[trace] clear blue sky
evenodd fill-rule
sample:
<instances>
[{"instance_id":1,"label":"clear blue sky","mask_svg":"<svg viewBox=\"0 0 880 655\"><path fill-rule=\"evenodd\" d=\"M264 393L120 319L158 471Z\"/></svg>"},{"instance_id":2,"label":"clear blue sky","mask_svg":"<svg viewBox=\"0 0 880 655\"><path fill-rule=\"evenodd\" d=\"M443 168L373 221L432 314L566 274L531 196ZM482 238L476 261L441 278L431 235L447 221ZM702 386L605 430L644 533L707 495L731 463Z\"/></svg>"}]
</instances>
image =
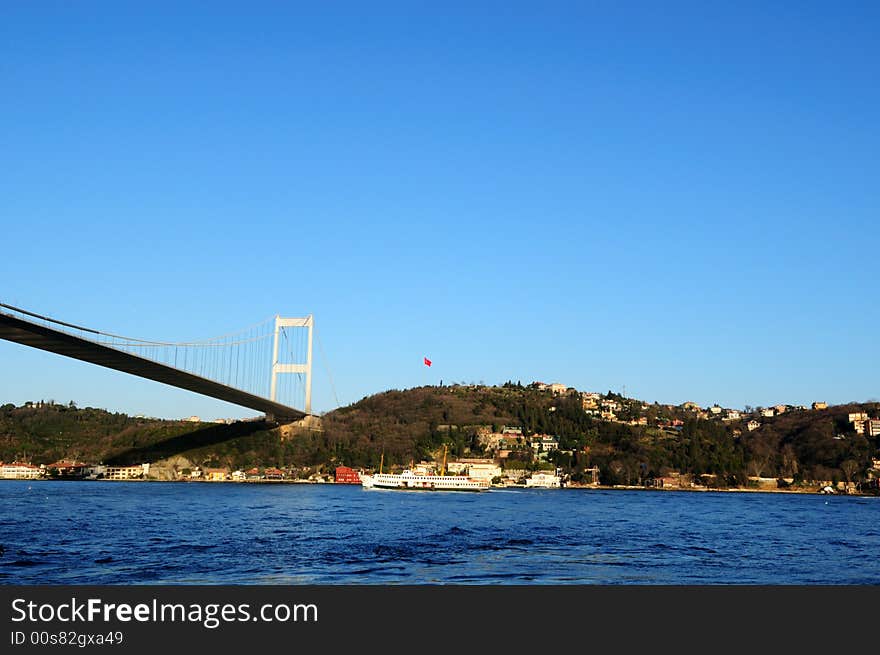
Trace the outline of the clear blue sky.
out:
<instances>
[{"instance_id":1,"label":"clear blue sky","mask_svg":"<svg viewBox=\"0 0 880 655\"><path fill-rule=\"evenodd\" d=\"M556 3L176 3L6 3L0 14L0 239L0 300L105 331L175 341L208 337L272 316L313 314L342 405L377 391L440 382L560 381L585 390L618 390L650 401L732 405L862 400L880 396L878 253L880 5L867 2L608 2ZM158 416L247 416L247 410L7 342L0 342L0 403L47 398ZM324 367L316 358L315 410L336 406Z\"/></svg>"}]
</instances>

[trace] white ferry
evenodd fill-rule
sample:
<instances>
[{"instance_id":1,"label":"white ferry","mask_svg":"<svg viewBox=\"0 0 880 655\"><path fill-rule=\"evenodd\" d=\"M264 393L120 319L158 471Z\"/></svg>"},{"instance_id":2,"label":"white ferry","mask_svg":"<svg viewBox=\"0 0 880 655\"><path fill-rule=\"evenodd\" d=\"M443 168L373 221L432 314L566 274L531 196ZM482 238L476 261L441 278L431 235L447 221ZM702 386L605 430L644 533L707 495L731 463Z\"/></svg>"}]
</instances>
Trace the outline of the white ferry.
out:
<instances>
[{"instance_id":1,"label":"white ferry","mask_svg":"<svg viewBox=\"0 0 880 655\"><path fill-rule=\"evenodd\" d=\"M463 476L425 475L416 474L409 470L405 470L400 474L388 474L380 473L372 475L362 474L361 479L362 487L366 489L376 488L383 489L410 490L458 491L485 491L489 489L490 485L488 480L477 480Z\"/></svg>"},{"instance_id":2,"label":"white ferry","mask_svg":"<svg viewBox=\"0 0 880 655\"><path fill-rule=\"evenodd\" d=\"M380 472L373 475L361 474L361 484L364 489L424 490L433 491L487 491L490 487L490 482L486 480L479 480L463 476L445 476L447 449L444 448L443 466L441 470L441 475L429 475L417 474L408 469L399 474L388 474L382 473L382 464L384 460L384 453L380 465Z\"/></svg>"}]
</instances>

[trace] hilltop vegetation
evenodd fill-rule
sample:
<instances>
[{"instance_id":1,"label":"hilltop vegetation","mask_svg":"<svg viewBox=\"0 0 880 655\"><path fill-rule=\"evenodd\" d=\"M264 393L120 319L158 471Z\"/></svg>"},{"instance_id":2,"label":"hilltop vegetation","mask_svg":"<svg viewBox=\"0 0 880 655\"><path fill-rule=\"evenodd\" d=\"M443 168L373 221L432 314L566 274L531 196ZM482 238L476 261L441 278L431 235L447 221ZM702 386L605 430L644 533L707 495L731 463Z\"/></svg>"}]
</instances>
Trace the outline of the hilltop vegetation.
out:
<instances>
[{"instance_id":1,"label":"hilltop vegetation","mask_svg":"<svg viewBox=\"0 0 880 655\"><path fill-rule=\"evenodd\" d=\"M37 403L29 407L0 406L0 460L27 459L39 464L64 459L97 462L133 463L181 456L198 465L235 467L274 466L285 468L345 465L375 469L383 452L388 467L437 457L446 444L452 457L498 456L497 449L487 447L481 436L513 425L522 430L521 447L513 446L506 454L505 465L532 469L549 465L562 467L576 481L583 478L585 469L598 465L604 484L643 484L674 471L705 479L711 486L747 486L749 476L799 480L860 481L867 478L879 441L856 433L846 419L849 412L863 411L877 417L880 408L876 402L831 407L822 411L801 410L761 419L763 425L751 432L744 427L749 415L737 420L709 420L683 408L647 403L608 392L601 397L618 405L616 421L605 420L585 412L581 396L575 392L557 395L510 383L499 387L471 386L424 387L379 393L323 416L323 431L302 431L283 439L277 429L258 421L219 425L136 418L92 408L78 409L72 404ZM535 433L558 436L560 449L537 461L526 440Z\"/></svg>"}]
</instances>

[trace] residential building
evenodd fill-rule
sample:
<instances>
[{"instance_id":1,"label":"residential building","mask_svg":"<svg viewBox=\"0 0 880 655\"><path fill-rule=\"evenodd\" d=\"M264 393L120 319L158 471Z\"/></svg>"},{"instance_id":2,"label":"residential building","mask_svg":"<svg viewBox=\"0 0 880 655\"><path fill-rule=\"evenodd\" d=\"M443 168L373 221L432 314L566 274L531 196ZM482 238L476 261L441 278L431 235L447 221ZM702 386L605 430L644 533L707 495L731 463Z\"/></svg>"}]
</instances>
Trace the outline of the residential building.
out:
<instances>
[{"instance_id":1,"label":"residential building","mask_svg":"<svg viewBox=\"0 0 880 655\"><path fill-rule=\"evenodd\" d=\"M866 426L867 420L858 420L850 422L857 434L864 434L866 430Z\"/></svg>"},{"instance_id":2,"label":"residential building","mask_svg":"<svg viewBox=\"0 0 880 655\"><path fill-rule=\"evenodd\" d=\"M234 481L239 482L243 481L247 479L247 474L241 470L237 470L231 473L231 479Z\"/></svg>"},{"instance_id":3,"label":"residential building","mask_svg":"<svg viewBox=\"0 0 880 655\"><path fill-rule=\"evenodd\" d=\"M583 392L580 394L582 403L582 409L587 410L596 409L601 398L601 394L592 392Z\"/></svg>"},{"instance_id":4,"label":"residential building","mask_svg":"<svg viewBox=\"0 0 880 655\"><path fill-rule=\"evenodd\" d=\"M199 416L194 415L183 419L184 422L198 423L202 421L201 420Z\"/></svg>"},{"instance_id":5,"label":"residential building","mask_svg":"<svg viewBox=\"0 0 880 655\"><path fill-rule=\"evenodd\" d=\"M205 468L203 471L203 480L214 482L221 482L229 479L229 470L226 468Z\"/></svg>"},{"instance_id":6,"label":"residential building","mask_svg":"<svg viewBox=\"0 0 880 655\"><path fill-rule=\"evenodd\" d=\"M826 402L822 401L816 401L811 404L812 410L824 410L828 408L828 406Z\"/></svg>"},{"instance_id":7,"label":"residential building","mask_svg":"<svg viewBox=\"0 0 880 655\"><path fill-rule=\"evenodd\" d=\"M480 445L487 449L496 449L503 444L505 437L502 433L489 433L487 434L479 434L477 438Z\"/></svg>"},{"instance_id":8,"label":"residential building","mask_svg":"<svg viewBox=\"0 0 880 655\"><path fill-rule=\"evenodd\" d=\"M707 409L708 412L713 415L720 415L722 412L722 408L716 404L708 408Z\"/></svg>"},{"instance_id":9,"label":"residential building","mask_svg":"<svg viewBox=\"0 0 880 655\"><path fill-rule=\"evenodd\" d=\"M142 479L149 474L150 463L144 463L144 464L128 466L106 466L104 474L105 479L112 480L125 480Z\"/></svg>"},{"instance_id":10,"label":"residential building","mask_svg":"<svg viewBox=\"0 0 880 655\"><path fill-rule=\"evenodd\" d=\"M848 413L848 422L853 423L857 421L868 421L868 414L864 412L858 412L854 413Z\"/></svg>"},{"instance_id":11,"label":"residential building","mask_svg":"<svg viewBox=\"0 0 880 655\"><path fill-rule=\"evenodd\" d=\"M733 420L740 420L742 414L737 410L729 409L726 413L726 420L732 421Z\"/></svg>"},{"instance_id":12,"label":"residential building","mask_svg":"<svg viewBox=\"0 0 880 655\"><path fill-rule=\"evenodd\" d=\"M431 475L436 474L437 470L437 466L433 463L422 461L412 467L413 473L417 475Z\"/></svg>"},{"instance_id":13,"label":"residential building","mask_svg":"<svg viewBox=\"0 0 880 655\"><path fill-rule=\"evenodd\" d=\"M682 409L690 411L699 411L700 409L699 404L689 401L688 401L681 405Z\"/></svg>"},{"instance_id":14,"label":"residential building","mask_svg":"<svg viewBox=\"0 0 880 655\"><path fill-rule=\"evenodd\" d=\"M748 422L746 428L747 426L748 431L753 431L757 429L761 426L761 423L756 420L753 419Z\"/></svg>"},{"instance_id":15,"label":"residential building","mask_svg":"<svg viewBox=\"0 0 880 655\"><path fill-rule=\"evenodd\" d=\"M547 435L536 435L530 438L530 444L535 453L548 452L558 449L558 437Z\"/></svg>"},{"instance_id":16,"label":"residential building","mask_svg":"<svg viewBox=\"0 0 880 655\"><path fill-rule=\"evenodd\" d=\"M871 437L875 437L880 436L880 419L868 419L865 424L865 432L866 436Z\"/></svg>"},{"instance_id":17,"label":"residential building","mask_svg":"<svg viewBox=\"0 0 880 655\"><path fill-rule=\"evenodd\" d=\"M559 383L553 383L549 385L549 389L553 394L557 395L566 393L568 388L566 385Z\"/></svg>"},{"instance_id":18,"label":"residential building","mask_svg":"<svg viewBox=\"0 0 880 655\"><path fill-rule=\"evenodd\" d=\"M264 472L264 478L268 480L284 480L285 476L284 472L277 468L267 468Z\"/></svg>"},{"instance_id":19,"label":"residential building","mask_svg":"<svg viewBox=\"0 0 880 655\"><path fill-rule=\"evenodd\" d=\"M491 481L493 479L502 475L502 471L501 467L494 463L487 463L473 464L468 467L468 476L474 479Z\"/></svg>"},{"instance_id":20,"label":"residential building","mask_svg":"<svg viewBox=\"0 0 880 655\"><path fill-rule=\"evenodd\" d=\"M44 469L38 466L35 466L29 463L18 462L4 463L0 468L0 478L5 479L37 479L44 476Z\"/></svg>"},{"instance_id":21,"label":"residential building","mask_svg":"<svg viewBox=\"0 0 880 655\"><path fill-rule=\"evenodd\" d=\"M361 480L358 472L350 467L342 466L337 466L335 472L335 482L338 484L360 484Z\"/></svg>"},{"instance_id":22,"label":"residential building","mask_svg":"<svg viewBox=\"0 0 880 655\"><path fill-rule=\"evenodd\" d=\"M532 476L525 481L526 487L553 488L557 488L561 487L561 478L553 473L545 472L534 472Z\"/></svg>"},{"instance_id":23,"label":"residential building","mask_svg":"<svg viewBox=\"0 0 880 655\"><path fill-rule=\"evenodd\" d=\"M86 464L63 460L47 465L45 468L48 474L54 477L63 478L70 478L72 479L85 477L90 465Z\"/></svg>"},{"instance_id":24,"label":"residential building","mask_svg":"<svg viewBox=\"0 0 880 655\"><path fill-rule=\"evenodd\" d=\"M784 414L787 410L787 405L780 404L775 406L774 407L777 415Z\"/></svg>"},{"instance_id":25,"label":"residential building","mask_svg":"<svg viewBox=\"0 0 880 655\"><path fill-rule=\"evenodd\" d=\"M774 408L765 408L760 410L760 413L762 417L769 418L774 416L775 412Z\"/></svg>"}]
</instances>

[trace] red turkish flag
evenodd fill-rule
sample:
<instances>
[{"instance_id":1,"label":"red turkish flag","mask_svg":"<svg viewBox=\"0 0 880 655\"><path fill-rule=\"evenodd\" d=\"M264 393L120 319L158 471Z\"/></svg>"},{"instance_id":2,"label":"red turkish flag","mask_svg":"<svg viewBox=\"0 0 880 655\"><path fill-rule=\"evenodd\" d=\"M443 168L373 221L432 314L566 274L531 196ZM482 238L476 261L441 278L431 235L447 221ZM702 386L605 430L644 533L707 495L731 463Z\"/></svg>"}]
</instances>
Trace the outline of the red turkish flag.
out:
<instances>
[{"instance_id":1,"label":"red turkish flag","mask_svg":"<svg viewBox=\"0 0 880 655\"><path fill-rule=\"evenodd\" d=\"M424 359L424 364L429 367L433 364L432 363L426 356Z\"/></svg>"}]
</instances>

